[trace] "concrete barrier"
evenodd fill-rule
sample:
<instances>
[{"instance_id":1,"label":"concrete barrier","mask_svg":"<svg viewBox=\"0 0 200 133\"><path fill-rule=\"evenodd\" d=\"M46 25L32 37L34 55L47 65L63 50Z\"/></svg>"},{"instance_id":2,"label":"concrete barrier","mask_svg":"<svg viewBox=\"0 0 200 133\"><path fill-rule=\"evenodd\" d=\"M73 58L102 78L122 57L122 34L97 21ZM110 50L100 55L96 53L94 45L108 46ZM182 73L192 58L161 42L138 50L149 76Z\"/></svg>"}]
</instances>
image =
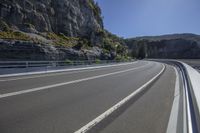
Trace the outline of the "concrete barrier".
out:
<instances>
[{"instance_id":1,"label":"concrete barrier","mask_svg":"<svg viewBox=\"0 0 200 133\"><path fill-rule=\"evenodd\" d=\"M192 112L190 112L195 114L190 114L195 116L192 121L193 123L197 123L196 124L192 126L196 126L197 127L193 127L197 129L194 129L194 133L199 133L200 131L200 73L190 66L182 62L181 62L185 70L186 75L189 83L189 94L191 98L192 99L188 99L193 103L190 103L192 107Z\"/></svg>"}]
</instances>

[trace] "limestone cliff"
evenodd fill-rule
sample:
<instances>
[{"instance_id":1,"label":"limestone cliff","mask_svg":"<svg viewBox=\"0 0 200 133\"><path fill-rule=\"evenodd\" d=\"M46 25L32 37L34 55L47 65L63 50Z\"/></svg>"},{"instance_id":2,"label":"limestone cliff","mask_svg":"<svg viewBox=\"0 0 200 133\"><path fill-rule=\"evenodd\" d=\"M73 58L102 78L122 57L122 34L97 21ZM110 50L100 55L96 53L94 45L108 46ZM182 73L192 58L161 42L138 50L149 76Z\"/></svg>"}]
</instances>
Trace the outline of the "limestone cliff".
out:
<instances>
[{"instance_id":1,"label":"limestone cliff","mask_svg":"<svg viewBox=\"0 0 200 133\"><path fill-rule=\"evenodd\" d=\"M132 53L132 56L139 58L160 58L187 59L193 59L200 58L200 37L199 35L191 34L174 34L170 35L159 36L145 37L141 37L129 39L126 40L126 42L130 49Z\"/></svg>"},{"instance_id":2,"label":"limestone cliff","mask_svg":"<svg viewBox=\"0 0 200 133\"><path fill-rule=\"evenodd\" d=\"M77 36L88 37L92 37L96 34L103 29L103 24L99 7L91 0L0 0L0 17L9 25L14 28L16 28L22 31L29 32L47 32L62 33L68 36L79 37Z\"/></svg>"},{"instance_id":3,"label":"limestone cliff","mask_svg":"<svg viewBox=\"0 0 200 133\"><path fill-rule=\"evenodd\" d=\"M116 36L114 36L115 41L112 34L104 30L102 17L101 16L101 10L98 5L94 0L0 0L0 60L8 60L12 59L27 60L57 60L74 59L75 56L77 60L78 59L93 59L97 58L104 59L114 59L117 55L118 48L124 47L122 43L116 42ZM122 52L123 55L126 52Z\"/></svg>"}]
</instances>

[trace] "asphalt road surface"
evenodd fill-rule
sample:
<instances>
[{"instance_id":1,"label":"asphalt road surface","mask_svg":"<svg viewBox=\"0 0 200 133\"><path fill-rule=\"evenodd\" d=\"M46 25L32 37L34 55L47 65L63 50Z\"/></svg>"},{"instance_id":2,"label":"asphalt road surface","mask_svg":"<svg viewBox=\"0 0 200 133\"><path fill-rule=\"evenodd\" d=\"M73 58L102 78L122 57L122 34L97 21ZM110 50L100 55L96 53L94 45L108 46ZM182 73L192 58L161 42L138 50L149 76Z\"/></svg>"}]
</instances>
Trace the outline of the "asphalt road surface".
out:
<instances>
[{"instance_id":1,"label":"asphalt road surface","mask_svg":"<svg viewBox=\"0 0 200 133\"><path fill-rule=\"evenodd\" d=\"M165 68L163 65L159 63L146 61L138 61L132 63L109 67L85 70L80 70L67 72L35 75L20 76L16 77L0 78L0 133L72 133L78 130L90 122L116 104L145 84L149 81ZM167 129L169 119L173 103L176 77L175 71L173 67L166 65L165 69L161 76L149 86L145 90L144 92L136 96L118 111L96 126L91 132L114 133L165 133Z\"/></svg>"}]
</instances>

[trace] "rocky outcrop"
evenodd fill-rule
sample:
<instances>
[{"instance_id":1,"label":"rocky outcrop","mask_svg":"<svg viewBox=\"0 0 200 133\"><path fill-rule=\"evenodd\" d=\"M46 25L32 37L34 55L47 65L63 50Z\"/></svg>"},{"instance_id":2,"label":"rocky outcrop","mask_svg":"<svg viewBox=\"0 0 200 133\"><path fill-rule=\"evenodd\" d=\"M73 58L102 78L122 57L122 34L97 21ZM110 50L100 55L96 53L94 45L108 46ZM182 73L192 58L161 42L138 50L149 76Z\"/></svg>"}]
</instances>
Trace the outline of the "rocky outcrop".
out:
<instances>
[{"instance_id":1,"label":"rocky outcrop","mask_svg":"<svg viewBox=\"0 0 200 133\"><path fill-rule=\"evenodd\" d=\"M131 50L133 56L139 58L167 58L178 59L176 58L183 59L193 59L200 58L200 36L192 34L177 34L173 35L168 35L156 37L147 37L135 38L127 40L127 44Z\"/></svg>"},{"instance_id":2,"label":"rocky outcrop","mask_svg":"<svg viewBox=\"0 0 200 133\"><path fill-rule=\"evenodd\" d=\"M93 0L0 0L0 18L4 20L7 24L16 29L27 32L35 32L33 33L42 32L53 32L58 34L62 33L67 36L76 37L86 37L92 41L92 44L96 44L100 43L96 35L99 31L103 30L103 24L99 7L95 4Z\"/></svg>"},{"instance_id":3,"label":"rocky outcrop","mask_svg":"<svg viewBox=\"0 0 200 133\"><path fill-rule=\"evenodd\" d=\"M64 60L68 59L73 60L83 60L81 59L95 60L96 58L105 60L106 59L110 60L114 59L118 56L126 56L127 52L125 47L122 39L110 33L104 29L103 25L103 21L101 15L101 10L98 5L94 0L0 0L0 60Z\"/></svg>"},{"instance_id":4,"label":"rocky outcrop","mask_svg":"<svg viewBox=\"0 0 200 133\"><path fill-rule=\"evenodd\" d=\"M71 48L59 47L55 47L49 44L44 44L27 41L19 41L1 40L0 38L0 59L1 61L6 60L67 60L65 59L74 60L95 60L96 58L103 59L108 59L110 60L114 58L110 55L112 54L105 54L100 48L96 47L94 47L90 50L76 50Z\"/></svg>"}]
</instances>

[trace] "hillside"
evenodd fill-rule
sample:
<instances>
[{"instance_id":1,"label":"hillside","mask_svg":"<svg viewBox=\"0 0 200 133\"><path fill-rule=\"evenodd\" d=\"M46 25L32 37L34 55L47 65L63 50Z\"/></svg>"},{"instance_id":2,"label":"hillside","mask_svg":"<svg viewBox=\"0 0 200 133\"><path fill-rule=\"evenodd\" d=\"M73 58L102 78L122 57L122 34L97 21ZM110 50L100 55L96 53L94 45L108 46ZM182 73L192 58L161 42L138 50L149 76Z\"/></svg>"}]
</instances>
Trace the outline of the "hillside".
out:
<instances>
[{"instance_id":1,"label":"hillside","mask_svg":"<svg viewBox=\"0 0 200 133\"><path fill-rule=\"evenodd\" d=\"M191 34L173 34L171 35L155 36L141 37L126 39L126 43L128 46L133 57L142 58L167 58L178 59L176 58L182 59L180 58L189 59L193 59L200 58L200 37L199 35Z\"/></svg>"},{"instance_id":2,"label":"hillside","mask_svg":"<svg viewBox=\"0 0 200 133\"><path fill-rule=\"evenodd\" d=\"M135 40L145 40L156 41L165 40L180 39L180 38L190 40L196 41L200 41L200 35L198 35L190 33L184 33L182 34L172 34L157 36L147 36L132 38Z\"/></svg>"},{"instance_id":3,"label":"hillside","mask_svg":"<svg viewBox=\"0 0 200 133\"><path fill-rule=\"evenodd\" d=\"M134 58L200 58L200 35L190 34L175 34L159 36L149 36L124 39L112 34L105 29L104 28L101 10L97 3L92 0L0 0L0 60L94 60L98 59L105 60L125 60L129 58L128 55L130 55Z\"/></svg>"},{"instance_id":4,"label":"hillside","mask_svg":"<svg viewBox=\"0 0 200 133\"><path fill-rule=\"evenodd\" d=\"M126 48L120 38L110 33L105 30L103 24L103 20L101 16L101 10L98 5L92 0L0 0L0 60L59 60L72 59L70 60L79 59L114 59L118 57L126 56L127 52Z\"/></svg>"}]
</instances>

